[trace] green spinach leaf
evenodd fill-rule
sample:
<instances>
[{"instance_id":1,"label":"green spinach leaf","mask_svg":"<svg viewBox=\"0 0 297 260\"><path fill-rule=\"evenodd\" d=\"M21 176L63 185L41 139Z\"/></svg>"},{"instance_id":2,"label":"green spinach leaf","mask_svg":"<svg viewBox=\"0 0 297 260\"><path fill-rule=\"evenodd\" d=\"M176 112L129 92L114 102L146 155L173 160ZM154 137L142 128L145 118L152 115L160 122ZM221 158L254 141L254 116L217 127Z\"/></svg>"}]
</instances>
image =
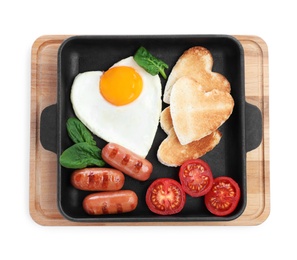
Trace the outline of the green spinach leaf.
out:
<instances>
[{"instance_id":1,"label":"green spinach leaf","mask_svg":"<svg viewBox=\"0 0 297 260\"><path fill-rule=\"evenodd\" d=\"M92 145L86 142L80 142L82 143L77 143L71 146L64 151L61 155L59 159L60 163L63 167L75 169L79 169L84 168L88 166L97 166L101 167L105 165L105 162L102 160L101 155L101 149L94 145Z\"/></svg>"},{"instance_id":2,"label":"green spinach leaf","mask_svg":"<svg viewBox=\"0 0 297 260\"><path fill-rule=\"evenodd\" d=\"M164 70L168 68L168 65L166 63L159 59L153 56L148 50L143 47L140 47L137 51L133 57L137 64L143 68L149 73L154 76L160 73L165 80L167 77L167 76Z\"/></svg>"},{"instance_id":3,"label":"green spinach leaf","mask_svg":"<svg viewBox=\"0 0 297 260\"><path fill-rule=\"evenodd\" d=\"M86 142L92 145L96 145L96 141L94 140L92 135L91 133L85 126L82 122L75 118L69 118L67 121L66 125L68 134L71 139L74 143Z\"/></svg>"}]
</instances>

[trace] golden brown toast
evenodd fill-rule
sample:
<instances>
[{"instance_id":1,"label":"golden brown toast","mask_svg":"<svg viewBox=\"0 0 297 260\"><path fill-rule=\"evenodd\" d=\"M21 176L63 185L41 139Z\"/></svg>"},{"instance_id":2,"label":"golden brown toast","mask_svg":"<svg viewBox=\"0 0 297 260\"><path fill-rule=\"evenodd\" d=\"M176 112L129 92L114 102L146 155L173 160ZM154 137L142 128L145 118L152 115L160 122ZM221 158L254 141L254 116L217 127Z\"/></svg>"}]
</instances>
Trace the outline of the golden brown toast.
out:
<instances>
[{"instance_id":1,"label":"golden brown toast","mask_svg":"<svg viewBox=\"0 0 297 260\"><path fill-rule=\"evenodd\" d=\"M175 167L180 165L187 160L192 159L196 159L204 155L208 152L212 150L220 141L222 134L217 130L209 135L199 140L190 143L186 145L181 145L174 131L172 120L170 112L170 106L169 106L163 110L160 117L160 123L161 127L169 136L163 141L159 147L157 155L158 159L162 164Z\"/></svg>"},{"instance_id":2,"label":"golden brown toast","mask_svg":"<svg viewBox=\"0 0 297 260\"><path fill-rule=\"evenodd\" d=\"M171 117L170 110L170 106L166 107L161 113L160 118L160 125L162 129L163 129L166 134L169 134L170 129L173 127L172 119Z\"/></svg>"},{"instance_id":3,"label":"golden brown toast","mask_svg":"<svg viewBox=\"0 0 297 260\"><path fill-rule=\"evenodd\" d=\"M210 134L219 128L229 117L233 111L234 101L230 93L216 89L206 92L201 85L191 78L183 77L176 81L172 89L170 100L170 111L174 130L180 143L184 145L200 139Z\"/></svg>"},{"instance_id":4,"label":"golden brown toast","mask_svg":"<svg viewBox=\"0 0 297 260\"><path fill-rule=\"evenodd\" d=\"M208 152L212 150L220 141L222 135L218 129L209 135L197 141L192 142L186 145L181 145L174 131L174 128L171 128L169 132L168 136L160 145L157 153L157 157L160 162L165 165L175 167L182 165L183 162L190 159L196 159L204 155Z\"/></svg>"},{"instance_id":5,"label":"golden brown toast","mask_svg":"<svg viewBox=\"0 0 297 260\"><path fill-rule=\"evenodd\" d=\"M201 85L202 85L205 91L209 91L215 89L230 92L230 84L228 80L222 75L218 73L212 71L213 63L213 58L209 50L203 47L199 46L195 46L185 51L179 58L172 70L170 74L166 83L163 97L163 101L168 104L170 104L170 100L171 90L173 85L180 77L185 76L190 77L194 79Z\"/></svg>"}]
</instances>

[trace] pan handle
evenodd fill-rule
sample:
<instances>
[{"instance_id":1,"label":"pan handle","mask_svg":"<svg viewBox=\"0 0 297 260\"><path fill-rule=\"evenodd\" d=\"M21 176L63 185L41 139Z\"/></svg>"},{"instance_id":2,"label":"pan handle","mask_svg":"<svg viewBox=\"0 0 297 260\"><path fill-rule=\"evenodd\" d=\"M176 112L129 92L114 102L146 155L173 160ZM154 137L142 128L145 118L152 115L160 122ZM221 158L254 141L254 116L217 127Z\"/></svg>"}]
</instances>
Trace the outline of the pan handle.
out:
<instances>
[{"instance_id":1,"label":"pan handle","mask_svg":"<svg viewBox=\"0 0 297 260\"><path fill-rule=\"evenodd\" d=\"M44 149L57 153L57 104L53 104L43 109L40 119L40 141Z\"/></svg>"},{"instance_id":2,"label":"pan handle","mask_svg":"<svg viewBox=\"0 0 297 260\"><path fill-rule=\"evenodd\" d=\"M259 108L256 106L246 102L245 116L246 130L246 151L248 152L255 149L261 144L262 140L263 125L262 120L262 114Z\"/></svg>"}]
</instances>

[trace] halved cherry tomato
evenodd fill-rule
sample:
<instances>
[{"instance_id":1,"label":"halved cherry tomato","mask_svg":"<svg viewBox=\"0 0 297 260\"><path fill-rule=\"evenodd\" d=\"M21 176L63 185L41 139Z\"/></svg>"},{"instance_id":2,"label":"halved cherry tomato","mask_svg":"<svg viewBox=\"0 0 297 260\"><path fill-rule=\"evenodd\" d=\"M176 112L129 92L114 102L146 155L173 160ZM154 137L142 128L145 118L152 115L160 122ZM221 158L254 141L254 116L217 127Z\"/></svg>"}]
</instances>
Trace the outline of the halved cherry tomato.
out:
<instances>
[{"instance_id":1,"label":"halved cherry tomato","mask_svg":"<svg viewBox=\"0 0 297 260\"><path fill-rule=\"evenodd\" d=\"M183 208L185 204L186 200L186 196L179 182L173 179L169 178L159 178L154 181L149 187L146 194L146 203L149 209L153 212L160 215L171 215L180 212Z\"/></svg>"},{"instance_id":2,"label":"halved cherry tomato","mask_svg":"<svg viewBox=\"0 0 297 260\"><path fill-rule=\"evenodd\" d=\"M240 190L239 186L232 178L224 176L214 178L214 181L211 189L205 196L205 204L208 210L215 215L220 216L224 216L228 215L234 211L238 204L240 197Z\"/></svg>"},{"instance_id":3,"label":"halved cherry tomato","mask_svg":"<svg viewBox=\"0 0 297 260\"><path fill-rule=\"evenodd\" d=\"M212 172L209 165L204 161L200 159L192 159L194 160L189 160L183 163L179 171L179 177L183 190L188 194L193 197L199 197L204 195L211 189L213 181L213 177Z\"/></svg>"}]
</instances>

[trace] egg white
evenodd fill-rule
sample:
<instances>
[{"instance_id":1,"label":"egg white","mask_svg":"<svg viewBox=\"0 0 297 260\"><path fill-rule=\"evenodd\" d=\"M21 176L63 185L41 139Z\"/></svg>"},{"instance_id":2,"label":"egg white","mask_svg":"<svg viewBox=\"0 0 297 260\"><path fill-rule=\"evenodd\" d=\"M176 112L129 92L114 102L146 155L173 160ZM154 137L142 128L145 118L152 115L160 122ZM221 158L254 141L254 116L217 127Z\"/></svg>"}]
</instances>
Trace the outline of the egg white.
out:
<instances>
[{"instance_id":1,"label":"egg white","mask_svg":"<svg viewBox=\"0 0 297 260\"><path fill-rule=\"evenodd\" d=\"M73 108L76 115L87 128L94 134L108 142L113 142L123 146L141 156L146 157L152 145L158 126L162 106L161 95L162 88L160 79L158 75L153 76L148 73L136 63L131 56L114 64L112 67L119 66L128 66L132 67L138 72L142 79L143 83L143 88L139 97L131 103L123 106L115 106L104 99L100 93L99 88L99 82L103 72L99 71L91 71L78 74L75 78L72 87L70 96Z\"/></svg>"}]
</instances>

